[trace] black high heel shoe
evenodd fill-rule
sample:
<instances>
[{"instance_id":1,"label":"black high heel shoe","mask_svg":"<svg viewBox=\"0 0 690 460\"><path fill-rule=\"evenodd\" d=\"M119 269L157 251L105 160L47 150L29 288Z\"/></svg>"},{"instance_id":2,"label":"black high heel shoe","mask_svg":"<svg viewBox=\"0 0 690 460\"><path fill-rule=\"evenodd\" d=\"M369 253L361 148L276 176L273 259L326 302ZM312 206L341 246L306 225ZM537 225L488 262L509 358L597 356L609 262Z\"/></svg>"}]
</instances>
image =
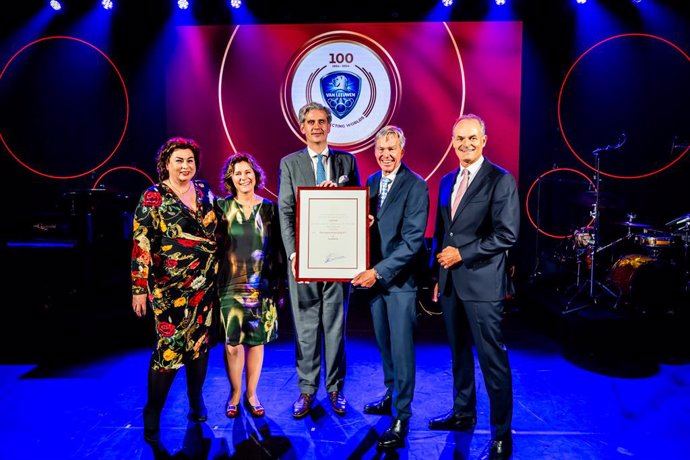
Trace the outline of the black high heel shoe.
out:
<instances>
[{"instance_id":1,"label":"black high heel shoe","mask_svg":"<svg viewBox=\"0 0 690 460\"><path fill-rule=\"evenodd\" d=\"M256 405L256 406L251 404L247 396L246 391L243 397L244 403L247 408L253 417L257 418L265 416L265 408L260 404Z\"/></svg>"}]
</instances>

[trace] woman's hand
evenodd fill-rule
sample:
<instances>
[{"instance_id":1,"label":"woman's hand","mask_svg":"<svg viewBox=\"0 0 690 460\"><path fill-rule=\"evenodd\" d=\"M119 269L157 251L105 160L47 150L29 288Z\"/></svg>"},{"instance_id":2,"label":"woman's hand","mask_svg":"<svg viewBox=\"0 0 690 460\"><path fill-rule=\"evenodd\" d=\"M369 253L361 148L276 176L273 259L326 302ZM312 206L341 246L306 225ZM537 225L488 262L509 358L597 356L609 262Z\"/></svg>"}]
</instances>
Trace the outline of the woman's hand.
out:
<instances>
[{"instance_id":1,"label":"woman's hand","mask_svg":"<svg viewBox=\"0 0 690 460\"><path fill-rule=\"evenodd\" d=\"M145 316L146 310L147 294L138 294L132 296L132 305L134 313L139 317Z\"/></svg>"}]
</instances>

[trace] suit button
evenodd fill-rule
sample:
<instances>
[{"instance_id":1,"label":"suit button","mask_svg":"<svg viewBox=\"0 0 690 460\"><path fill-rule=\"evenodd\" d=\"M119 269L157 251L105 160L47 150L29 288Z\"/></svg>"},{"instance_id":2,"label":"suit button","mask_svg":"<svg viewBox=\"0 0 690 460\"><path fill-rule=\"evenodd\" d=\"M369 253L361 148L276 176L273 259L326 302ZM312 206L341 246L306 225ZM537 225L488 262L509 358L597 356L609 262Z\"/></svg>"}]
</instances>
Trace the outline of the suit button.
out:
<instances>
[{"instance_id":1,"label":"suit button","mask_svg":"<svg viewBox=\"0 0 690 460\"><path fill-rule=\"evenodd\" d=\"M450 232L449 235L450 236L452 237L454 235L453 232Z\"/></svg>"}]
</instances>

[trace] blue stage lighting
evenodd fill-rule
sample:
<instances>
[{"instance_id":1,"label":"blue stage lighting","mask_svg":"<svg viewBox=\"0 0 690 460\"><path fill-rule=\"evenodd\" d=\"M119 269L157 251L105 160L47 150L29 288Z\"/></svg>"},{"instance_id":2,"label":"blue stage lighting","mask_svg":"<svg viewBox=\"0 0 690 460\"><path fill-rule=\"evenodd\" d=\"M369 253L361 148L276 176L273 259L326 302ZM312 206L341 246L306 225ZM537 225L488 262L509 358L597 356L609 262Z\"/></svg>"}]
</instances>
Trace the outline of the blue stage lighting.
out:
<instances>
[{"instance_id":1,"label":"blue stage lighting","mask_svg":"<svg viewBox=\"0 0 690 460\"><path fill-rule=\"evenodd\" d=\"M188 9L189 5L189 1L187 0L178 0L177 2L178 8L184 10Z\"/></svg>"},{"instance_id":2,"label":"blue stage lighting","mask_svg":"<svg viewBox=\"0 0 690 460\"><path fill-rule=\"evenodd\" d=\"M239 9L242 5L242 0L230 0L230 6L235 9Z\"/></svg>"},{"instance_id":3,"label":"blue stage lighting","mask_svg":"<svg viewBox=\"0 0 690 460\"><path fill-rule=\"evenodd\" d=\"M101 3L104 9L109 10L111 10L113 7L113 1L111 0L102 0Z\"/></svg>"},{"instance_id":4,"label":"blue stage lighting","mask_svg":"<svg viewBox=\"0 0 690 460\"><path fill-rule=\"evenodd\" d=\"M60 2L57 0L51 0L49 4L51 8L57 11L61 10L62 7Z\"/></svg>"}]
</instances>

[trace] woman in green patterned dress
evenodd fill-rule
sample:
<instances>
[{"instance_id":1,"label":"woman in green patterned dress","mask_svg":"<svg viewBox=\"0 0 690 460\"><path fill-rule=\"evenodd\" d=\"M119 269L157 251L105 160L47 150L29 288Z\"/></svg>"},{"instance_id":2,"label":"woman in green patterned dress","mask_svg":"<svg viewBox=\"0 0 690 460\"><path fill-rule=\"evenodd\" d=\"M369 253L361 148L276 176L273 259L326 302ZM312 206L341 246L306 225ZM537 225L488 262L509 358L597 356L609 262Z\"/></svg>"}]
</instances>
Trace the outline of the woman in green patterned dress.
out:
<instances>
[{"instance_id":1,"label":"woman in green patterned dress","mask_svg":"<svg viewBox=\"0 0 690 460\"><path fill-rule=\"evenodd\" d=\"M222 180L226 190L231 195L217 201L217 211L224 240L218 279L221 319L225 334L226 368L231 387L231 392L226 404L226 416L232 419L238 415L242 384L242 373L246 366L246 386L243 401L253 417L261 417L266 413L256 394L264 356L264 344L277 338L277 317L276 304L285 272L283 251L279 228L277 206L274 202L256 195L255 191L263 186L263 171L253 157L247 154L235 154L228 158L224 166Z\"/></svg>"},{"instance_id":2,"label":"woman in green patterned dress","mask_svg":"<svg viewBox=\"0 0 690 460\"><path fill-rule=\"evenodd\" d=\"M143 411L145 439L150 442L158 441L160 415L176 373L181 367L185 367L190 408L188 419L198 422L207 420L207 411L203 401L202 390L208 364L209 338L213 305L216 298L215 281L218 269L216 234L217 220L213 205L214 197L207 183L193 180L199 163L200 148L192 139L171 138L158 150L157 167L160 182L144 191L135 212L133 225L132 278L132 308L139 317L146 315L147 299L155 317L157 341L149 366L147 402Z\"/></svg>"}]
</instances>

